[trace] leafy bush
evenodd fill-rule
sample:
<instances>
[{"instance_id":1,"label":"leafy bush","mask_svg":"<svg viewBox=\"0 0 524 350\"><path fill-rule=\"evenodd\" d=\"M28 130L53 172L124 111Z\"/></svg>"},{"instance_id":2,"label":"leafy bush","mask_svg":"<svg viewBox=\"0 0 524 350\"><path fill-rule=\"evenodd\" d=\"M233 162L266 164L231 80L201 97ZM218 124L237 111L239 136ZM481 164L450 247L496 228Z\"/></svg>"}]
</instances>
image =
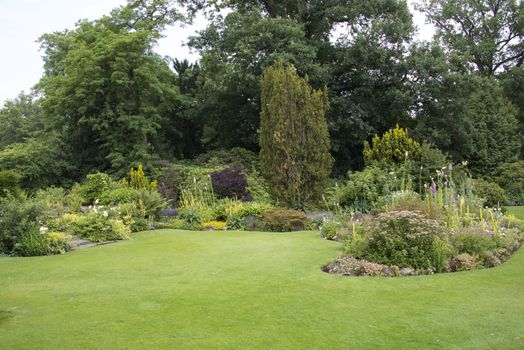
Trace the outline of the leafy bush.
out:
<instances>
[{"instance_id":1,"label":"leafy bush","mask_svg":"<svg viewBox=\"0 0 524 350\"><path fill-rule=\"evenodd\" d=\"M66 212L66 202L65 200L66 196L66 192L63 188L49 187L48 189L42 190L37 191L32 200L39 203L44 211L47 218L54 218L58 217L62 215Z\"/></svg>"},{"instance_id":2,"label":"leafy bush","mask_svg":"<svg viewBox=\"0 0 524 350\"><path fill-rule=\"evenodd\" d=\"M503 205L507 202L507 197L504 189L500 187L497 183L488 181L481 179L473 179L473 185L474 193L483 200L484 204L490 207L497 207Z\"/></svg>"},{"instance_id":3,"label":"leafy bush","mask_svg":"<svg viewBox=\"0 0 524 350\"><path fill-rule=\"evenodd\" d=\"M307 219L306 215L302 212L294 210L288 209L270 209L263 212L262 220L264 229L270 231L278 232L297 231L304 230L306 223Z\"/></svg>"},{"instance_id":4,"label":"leafy bush","mask_svg":"<svg viewBox=\"0 0 524 350\"><path fill-rule=\"evenodd\" d=\"M8 169L13 171L20 175L20 183L22 188L32 191L43 188L55 185L56 186L65 185L67 177L74 168L64 155L64 146L60 136L56 133L52 132L44 132L40 136L27 138L22 142L14 143L0 150L0 169Z\"/></svg>"},{"instance_id":5,"label":"leafy bush","mask_svg":"<svg viewBox=\"0 0 524 350\"><path fill-rule=\"evenodd\" d=\"M441 272L446 270L448 261L454 255L456 251L454 247L450 244L449 240L444 238L435 239L433 243L433 265L436 272Z\"/></svg>"},{"instance_id":6,"label":"leafy bush","mask_svg":"<svg viewBox=\"0 0 524 350\"><path fill-rule=\"evenodd\" d=\"M336 239L338 233L341 227L341 224L336 220L330 219L326 219L328 220L324 220L322 224L320 229L321 237L325 238L326 239L332 240Z\"/></svg>"},{"instance_id":7,"label":"leafy bush","mask_svg":"<svg viewBox=\"0 0 524 350\"><path fill-rule=\"evenodd\" d=\"M175 205L178 199L178 192L176 188L176 185L179 180L179 176L177 171L171 168L166 168L163 172L158 181L158 191L171 205Z\"/></svg>"},{"instance_id":8,"label":"leafy bush","mask_svg":"<svg viewBox=\"0 0 524 350\"><path fill-rule=\"evenodd\" d=\"M413 166L411 170L411 175L415 181L414 189L420 193L422 193L423 189L425 183L429 182L431 177L434 176L435 172L443 167L447 166L450 162L447 156L439 149L427 143L422 143L419 152L419 156L414 159Z\"/></svg>"},{"instance_id":9,"label":"leafy bush","mask_svg":"<svg viewBox=\"0 0 524 350\"><path fill-rule=\"evenodd\" d=\"M115 188L112 188L100 194L100 203L104 204L113 205L117 205L122 203L126 203L134 201L136 196L136 190L130 187L124 186L120 186Z\"/></svg>"},{"instance_id":10,"label":"leafy bush","mask_svg":"<svg viewBox=\"0 0 524 350\"><path fill-rule=\"evenodd\" d=\"M49 245L48 241L44 235L40 234L37 229L34 227L26 231L21 234L18 241L14 246L12 253L13 255L22 256L38 256L47 255L49 252Z\"/></svg>"},{"instance_id":11,"label":"leafy bush","mask_svg":"<svg viewBox=\"0 0 524 350\"><path fill-rule=\"evenodd\" d=\"M18 196L21 192L20 183L20 179L21 179L20 175L15 172L7 170L0 170L0 197L5 197L10 195L14 196Z\"/></svg>"},{"instance_id":12,"label":"leafy bush","mask_svg":"<svg viewBox=\"0 0 524 350\"><path fill-rule=\"evenodd\" d=\"M81 210L82 204L86 202L86 201L83 197L83 192L82 185L75 183L67 194L64 200L68 208L69 213L70 212L80 212Z\"/></svg>"},{"instance_id":13,"label":"leafy bush","mask_svg":"<svg viewBox=\"0 0 524 350\"><path fill-rule=\"evenodd\" d=\"M508 259L513 253L519 249L522 244L524 237L524 233L522 230L515 228L511 229L504 229L503 232L495 237L495 240L497 244L497 248L493 251L499 259L504 261Z\"/></svg>"},{"instance_id":14,"label":"leafy bush","mask_svg":"<svg viewBox=\"0 0 524 350\"><path fill-rule=\"evenodd\" d=\"M186 164L178 163L172 165L169 169L176 172L177 176L175 186L175 190L180 196L183 190L188 191L204 191L206 187L210 190L212 186L209 177L211 172L223 169L218 167L216 168Z\"/></svg>"},{"instance_id":15,"label":"leafy bush","mask_svg":"<svg viewBox=\"0 0 524 350\"><path fill-rule=\"evenodd\" d=\"M213 189L218 198L232 198L247 201L251 200L251 197L247 189L248 184L246 175L241 165L239 164L235 164L227 168L219 171L212 172L210 176Z\"/></svg>"},{"instance_id":16,"label":"leafy bush","mask_svg":"<svg viewBox=\"0 0 524 350\"><path fill-rule=\"evenodd\" d=\"M205 230L223 230L227 227L227 223L223 221L207 221L209 222L205 222L202 224L202 228Z\"/></svg>"},{"instance_id":17,"label":"leafy bush","mask_svg":"<svg viewBox=\"0 0 524 350\"><path fill-rule=\"evenodd\" d=\"M240 147L236 147L229 150L222 149L214 150L208 152L200 155L194 160L196 164L206 165L214 167L218 167L229 166L235 164L240 164L251 172L260 170L259 158L257 153L248 150Z\"/></svg>"},{"instance_id":18,"label":"leafy bush","mask_svg":"<svg viewBox=\"0 0 524 350\"><path fill-rule=\"evenodd\" d=\"M390 204L386 207L388 211L409 211L422 213L424 217L431 219L438 219L442 214L442 210L432 201L426 201L421 199L420 195L414 192L405 191L403 192L396 192L392 193L389 199Z\"/></svg>"},{"instance_id":19,"label":"leafy bush","mask_svg":"<svg viewBox=\"0 0 524 350\"><path fill-rule=\"evenodd\" d=\"M49 253L54 254L63 254L71 249L70 243L72 236L68 235L61 232L52 231L48 231L45 235L48 242L48 247Z\"/></svg>"},{"instance_id":20,"label":"leafy bush","mask_svg":"<svg viewBox=\"0 0 524 350\"><path fill-rule=\"evenodd\" d=\"M487 233L480 232L473 230L469 230L471 231L461 232L450 235L450 240L452 244L457 250L459 254L466 253L472 255L477 255L483 252L495 249L497 247L497 243L492 235Z\"/></svg>"},{"instance_id":21,"label":"leafy bush","mask_svg":"<svg viewBox=\"0 0 524 350\"><path fill-rule=\"evenodd\" d=\"M464 271L475 269L481 267L481 263L479 260L478 256L471 255L467 253L462 253L450 259L449 264L448 262L447 270L451 272Z\"/></svg>"},{"instance_id":22,"label":"leafy bush","mask_svg":"<svg viewBox=\"0 0 524 350\"><path fill-rule=\"evenodd\" d=\"M441 237L441 229L438 222L424 218L421 214L407 211L391 211L379 215L376 220L370 221L365 244L360 249L361 251L358 257L380 264L395 265L402 267L410 267L420 269L430 268L431 269L435 268L434 257L434 241Z\"/></svg>"},{"instance_id":23,"label":"leafy bush","mask_svg":"<svg viewBox=\"0 0 524 350\"><path fill-rule=\"evenodd\" d=\"M143 211L146 218L153 218L158 217L161 210L167 207L167 204L164 198L157 192L144 189L140 189L135 191L132 198L133 202L137 203L139 209Z\"/></svg>"},{"instance_id":24,"label":"leafy bush","mask_svg":"<svg viewBox=\"0 0 524 350\"><path fill-rule=\"evenodd\" d=\"M15 254L15 245L24 239L25 244L31 244L36 239L32 233L38 234L38 230L40 226L39 221L43 214L43 208L40 203L23 198L17 199L10 197L5 198L0 198L0 251L7 254Z\"/></svg>"},{"instance_id":25,"label":"leafy bush","mask_svg":"<svg viewBox=\"0 0 524 350\"><path fill-rule=\"evenodd\" d=\"M89 174L86 176L86 180L82 186L82 193L83 197L87 204L94 204L95 200L100 198L102 194L110 189L112 185L113 181L108 174L98 172L98 173Z\"/></svg>"},{"instance_id":26,"label":"leafy bush","mask_svg":"<svg viewBox=\"0 0 524 350\"><path fill-rule=\"evenodd\" d=\"M330 202L338 203L341 207L352 208L361 211L368 211L377 205L377 203L387 195L398 188L398 179L394 178L379 167L371 166L359 172L352 172L348 173L349 180L345 186L338 186L330 200Z\"/></svg>"},{"instance_id":27,"label":"leafy bush","mask_svg":"<svg viewBox=\"0 0 524 350\"><path fill-rule=\"evenodd\" d=\"M192 224L200 226L201 225L203 221L202 219L202 215L201 211L197 208L186 208L179 211L179 217L189 224Z\"/></svg>"},{"instance_id":28,"label":"leafy bush","mask_svg":"<svg viewBox=\"0 0 524 350\"><path fill-rule=\"evenodd\" d=\"M371 143L367 142L364 143L364 158L367 165L375 161L384 162L384 161L398 164L403 163L406 158L406 153L411 159L419 157L420 145L410 137L407 129L401 128L397 124L395 128L387 131L380 137L376 134L371 141Z\"/></svg>"},{"instance_id":29,"label":"leafy bush","mask_svg":"<svg viewBox=\"0 0 524 350\"><path fill-rule=\"evenodd\" d=\"M272 204L273 200L270 194L269 185L267 181L263 178L257 174L248 174L247 177L248 184L247 191L251 195L253 202L257 202L261 203Z\"/></svg>"},{"instance_id":30,"label":"leafy bush","mask_svg":"<svg viewBox=\"0 0 524 350\"><path fill-rule=\"evenodd\" d=\"M98 210L95 208L85 214L66 214L54 222L52 225L61 231L72 236L76 236L87 239L94 242L100 242L116 240L128 239L131 231L129 227L121 220L112 216L105 210Z\"/></svg>"},{"instance_id":31,"label":"leafy bush","mask_svg":"<svg viewBox=\"0 0 524 350\"><path fill-rule=\"evenodd\" d=\"M517 204L524 205L524 160L516 162L503 164L499 166L498 171L499 175L496 179L497 183L506 191L509 201L513 204Z\"/></svg>"}]
</instances>

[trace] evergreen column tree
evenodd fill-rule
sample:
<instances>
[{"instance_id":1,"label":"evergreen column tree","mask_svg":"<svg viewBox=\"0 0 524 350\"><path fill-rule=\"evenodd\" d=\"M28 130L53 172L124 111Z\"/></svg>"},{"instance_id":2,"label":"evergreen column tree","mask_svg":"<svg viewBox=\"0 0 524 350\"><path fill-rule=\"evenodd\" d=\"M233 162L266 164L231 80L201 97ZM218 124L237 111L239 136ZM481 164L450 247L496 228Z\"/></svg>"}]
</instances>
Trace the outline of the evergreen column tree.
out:
<instances>
[{"instance_id":1,"label":"evergreen column tree","mask_svg":"<svg viewBox=\"0 0 524 350\"><path fill-rule=\"evenodd\" d=\"M330 145L328 129L325 114L329 107L327 88L320 90L314 90L309 84L308 77L303 78L299 77L294 66L280 62L265 71L261 81L261 104L260 151L262 171L266 179L270 182L273 196L282 202L297 207L302 207L318 193L323 183L331 173L333 159L329 153Z\"/></svg>"}]
</instances>

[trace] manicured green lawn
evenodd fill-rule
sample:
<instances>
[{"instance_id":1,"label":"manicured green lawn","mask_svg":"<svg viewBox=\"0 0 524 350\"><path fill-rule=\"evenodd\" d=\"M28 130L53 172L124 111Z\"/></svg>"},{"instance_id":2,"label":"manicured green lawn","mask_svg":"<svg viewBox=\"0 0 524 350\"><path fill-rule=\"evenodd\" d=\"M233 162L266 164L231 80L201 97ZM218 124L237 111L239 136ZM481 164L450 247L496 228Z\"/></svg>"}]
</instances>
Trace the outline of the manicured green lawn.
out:
<instances>
[{"instance_id":1,"label":"manicured green lawn","mask_svg":"<svg viewBox=\"0 0 524 350\"><path fill-rule=\"evenodd\" d=\"M28 258L0 258L0 349L377 349L523 349L524 342L524 249L519 250L507 263L494 269L430 276L398 278L368 278L331 276L320 271L320 266L337 255L340 244L322 240L316 232L286 233L210 232L162 231L136 233L133 240L74 252L59 256Z\"/></svg>"},{"instance_id":2,"label":"manicured green lawn","mask_svg":"<svg viewBox=\"0 0 524 350\"><path fill-rule=\"evenodd\" d=\"M511 213L516 216L522 219L524 219L524 206L515 206L513 207L507 207L508 214L509 213Z\"/></svg>"}]
</instances>

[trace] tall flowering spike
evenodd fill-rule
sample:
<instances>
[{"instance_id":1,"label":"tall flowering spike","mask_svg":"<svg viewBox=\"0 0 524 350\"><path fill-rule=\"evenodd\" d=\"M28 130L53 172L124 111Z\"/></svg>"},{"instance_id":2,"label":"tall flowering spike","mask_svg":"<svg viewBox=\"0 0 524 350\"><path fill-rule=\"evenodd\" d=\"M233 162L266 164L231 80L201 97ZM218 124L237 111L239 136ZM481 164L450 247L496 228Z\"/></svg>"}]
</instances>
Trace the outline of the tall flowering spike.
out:
<instances>
[{"instance_id":1,"label":"tall flowering spike","mask_svg":"<svg viewBox=\"0 0 524 350\"><path fill-rule=\"evenodd\" d=\"M431 182L433 183L431 184L430 189L432 193L436 193L437 191L437 187L435 182Z\"/></svg>"}]
</instances>

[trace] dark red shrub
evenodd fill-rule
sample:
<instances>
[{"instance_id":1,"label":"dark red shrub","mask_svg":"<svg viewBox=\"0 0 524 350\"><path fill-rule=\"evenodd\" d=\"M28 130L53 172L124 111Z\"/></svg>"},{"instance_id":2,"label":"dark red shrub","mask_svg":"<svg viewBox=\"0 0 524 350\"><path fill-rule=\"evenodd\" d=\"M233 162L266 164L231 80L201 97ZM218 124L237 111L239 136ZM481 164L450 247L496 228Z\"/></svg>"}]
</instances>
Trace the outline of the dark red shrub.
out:
<instances>
[{"instance_id":1,"label":"dark red shrub","mask_svg":"<svg viewBox=\"0 0 524 350\"><path fill-rule=\"evenodd\" d=\"M251 197L247 189L248 184L246 175L243 168L240 164L235 164L222 170L211 173L211 180L214 192L220 198L236 198L245 201L251 200Z\"/></svg>"}]
</instances>

